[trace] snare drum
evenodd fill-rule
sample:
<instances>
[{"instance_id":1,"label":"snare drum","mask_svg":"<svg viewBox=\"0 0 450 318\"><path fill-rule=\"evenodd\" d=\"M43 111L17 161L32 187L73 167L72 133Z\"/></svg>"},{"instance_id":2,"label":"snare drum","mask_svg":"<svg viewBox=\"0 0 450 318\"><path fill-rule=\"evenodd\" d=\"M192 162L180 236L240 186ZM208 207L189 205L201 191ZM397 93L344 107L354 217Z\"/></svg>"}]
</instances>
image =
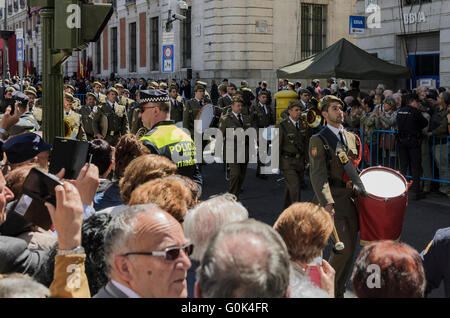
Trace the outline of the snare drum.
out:
<instances>
[{"instance_id":1,"label":"snare drum","mask_svg":"<svg viewBox=\"0 0 450 318\"><path fill-rule=\"evenodd\" d=\"M210 127L212 122L214 118L214 107L212 104L208 104L204 106L199 110L196 120L198 120L197 121L194 126L195 131L202 134L204 133L206 129Z\"/></svg>"},{"instance_id":2,"label":"snare drum","mask_svg":"<svg viewBox=\"0 0 450 318\"><path fill-rule=\"evenodd\" d=\"M407 192L412 182L408 183L402 174L392 169L379 166L365 169L361 172L360 177L368 194L366 197L358 196L358 203L361 241L361 245L366 245L379 240L399 240L401 233L408 200Z\"/></svg>"}]
</instances>

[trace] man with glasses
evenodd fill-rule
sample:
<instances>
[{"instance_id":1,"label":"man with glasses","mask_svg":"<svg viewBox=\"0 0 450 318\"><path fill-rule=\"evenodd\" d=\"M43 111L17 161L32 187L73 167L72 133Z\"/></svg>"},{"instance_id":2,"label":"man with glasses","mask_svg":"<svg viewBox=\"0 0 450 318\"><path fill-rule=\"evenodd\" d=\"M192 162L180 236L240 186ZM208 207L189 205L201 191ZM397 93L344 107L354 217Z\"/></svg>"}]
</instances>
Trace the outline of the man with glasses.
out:
<instances>
[{"instance_id":1,"label":"man with glasses","mask_svg":"<svg viewBox=\"0 0 450 318\"><path fill-rule=\"evenodd\" d=\"M154 204L132 206L115 215L106 229L104 249L109 281L93 298L187 298L187 287L186 280L187 270L192 266L189 257L193 250L193 246L184 236L182 226L175 218L155 205Z\"/></svg>"},{"instance_id":2,"label":"man with glasses","mask_svg":"<svg viewBox=\"0 0 450 318\"><path fill-rule=\"evenodd\" d=\"M164 156L170 159L177 164L177 173L190 178L196 183L199 189L199 196L201 195L202 183L202 176L199 169L196 158L196 149L192 138L180 128L176 126L174 121L170 119L170 100L167 92L159 90L150 90L146 91L140 91L140 102L139 106L140 112L140 117L145 128L150 130L140 140L150 151L152 154L156 154Z\"/></svg>"}]
</instances>

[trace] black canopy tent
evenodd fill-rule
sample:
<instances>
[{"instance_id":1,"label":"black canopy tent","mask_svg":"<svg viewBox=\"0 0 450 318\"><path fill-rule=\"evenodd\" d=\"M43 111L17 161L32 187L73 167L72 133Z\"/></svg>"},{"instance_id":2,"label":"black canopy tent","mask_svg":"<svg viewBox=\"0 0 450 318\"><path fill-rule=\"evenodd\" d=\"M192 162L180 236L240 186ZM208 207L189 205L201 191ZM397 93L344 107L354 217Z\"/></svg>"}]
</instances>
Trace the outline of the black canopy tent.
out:
<instances>
[{"instance_id":1,"label":"black canopy tent","mask_svg":"<svg viewBox=\"0 0 450 318\"><path fill-rule=\"evenodd\" d=\"M411 78L411 73L409 68L399 65L386 62L370 54L356 46L347 40L343 38L321 52L314 55L304 60L287 65L277 70L277 74L278 78L290 78L294 79L309 78L328 78L332 77L352 79L371 80L394 79Z\"/></svg>"}]
</instances>

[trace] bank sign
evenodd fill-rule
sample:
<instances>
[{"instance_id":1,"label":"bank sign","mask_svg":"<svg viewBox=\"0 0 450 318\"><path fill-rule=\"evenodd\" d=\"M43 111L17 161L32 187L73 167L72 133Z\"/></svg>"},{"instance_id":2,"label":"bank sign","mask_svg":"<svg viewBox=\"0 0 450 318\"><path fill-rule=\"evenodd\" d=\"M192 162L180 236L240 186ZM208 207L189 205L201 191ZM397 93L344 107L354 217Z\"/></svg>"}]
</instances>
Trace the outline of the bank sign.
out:
<instances>
[{"instance_id":1,"label":"bank sign","mask_svg":"<svg viewBox=\"0 0 450 318\"><path fill-rule=\"evenodd\" d=\"M349 25L349 33L352 34L364 34L365 30L365 16L350 16Z\"/></svg>"}]
</instances>

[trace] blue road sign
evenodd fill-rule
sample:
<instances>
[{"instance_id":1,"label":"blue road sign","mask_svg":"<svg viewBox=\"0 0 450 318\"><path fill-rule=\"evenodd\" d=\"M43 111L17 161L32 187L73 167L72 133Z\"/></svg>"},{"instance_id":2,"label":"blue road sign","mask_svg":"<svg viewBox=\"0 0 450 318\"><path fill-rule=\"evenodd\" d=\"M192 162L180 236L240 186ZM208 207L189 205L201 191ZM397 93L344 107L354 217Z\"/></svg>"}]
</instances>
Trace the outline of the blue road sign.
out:
<instances>
[{"instance_id":1,"label":"blue road sign","mask_svg":"<svg viewBox=\"0 0 450 318\"><path fill-rule=\"evenodd\" d=\"M363 34L365 31L365 16L350 16L349 23L349 33L352 34Z\"/></svg>"},{"instance_id":2,"label":"blue road sign","mask_svg":"<svg viewBox=\"0 0 450 318\"><path fill-rule=\"evenodd\" d=\"M24 61L24 39L22 38L18 38L20 39L16 39L16 60L19 61Z\"/></svg>"},{"instance_id":3,"label":"blue road sign","mask_svg":"<svg viewBox=\"0 0 450 318\"><path fill-rule=\"evenodd\" d=\"M163 55L162 53L163 59L163 64L162 62L163 68L162 72L167 73L174 72L174 45L163 45Z\"/></svg>"}]
</instances>

